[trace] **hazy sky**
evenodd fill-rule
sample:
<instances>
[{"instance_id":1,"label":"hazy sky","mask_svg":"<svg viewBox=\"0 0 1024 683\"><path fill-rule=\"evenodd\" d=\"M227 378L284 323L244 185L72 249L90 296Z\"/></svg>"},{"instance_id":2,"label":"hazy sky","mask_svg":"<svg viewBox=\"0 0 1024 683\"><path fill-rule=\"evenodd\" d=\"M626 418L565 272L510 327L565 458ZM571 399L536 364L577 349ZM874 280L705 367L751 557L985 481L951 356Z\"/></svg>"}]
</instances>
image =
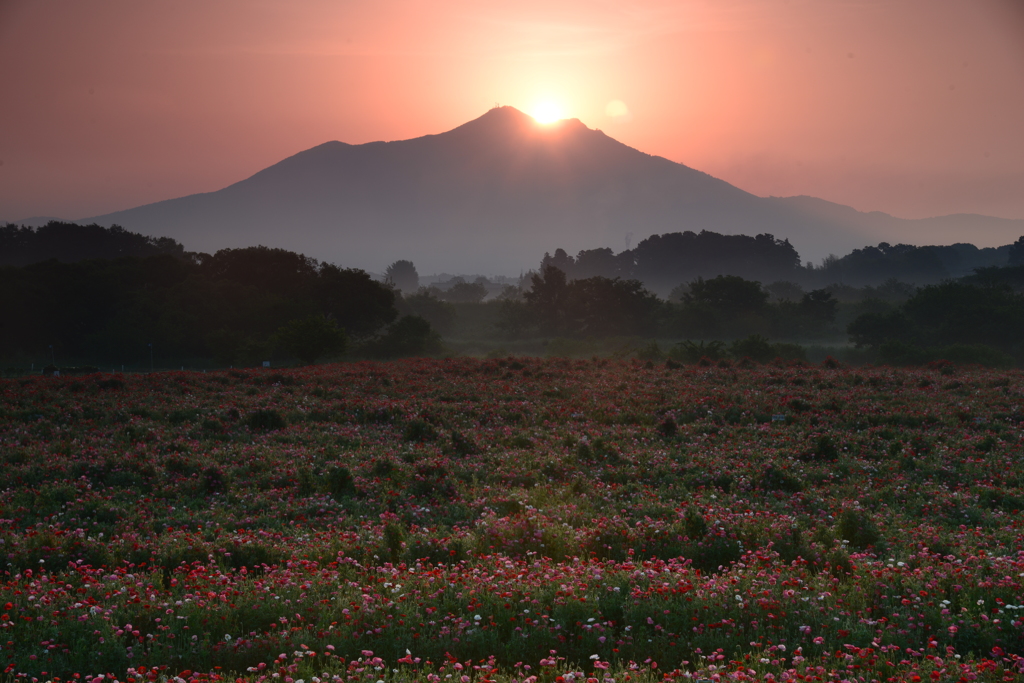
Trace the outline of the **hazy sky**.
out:
<instances>
[{"instance_id":1,"label":"hazy sky","mask_svg":"<svg viewBox=\"0 0 1024 683\"><path fill-rule=\"evenodd\" d=\"M496 103L534 113L546 105L645 152L688 164L759 195L808 195L908 218L969 212L1024 219L1024 0L648 0L588 2L573 0L332 0L293 2L261 0L0 0L0 221L42 215L74 219L226 186L303 149L334 139L351 143L401 139L448 130L482 114Z\"/></svg>"}]
</instances>

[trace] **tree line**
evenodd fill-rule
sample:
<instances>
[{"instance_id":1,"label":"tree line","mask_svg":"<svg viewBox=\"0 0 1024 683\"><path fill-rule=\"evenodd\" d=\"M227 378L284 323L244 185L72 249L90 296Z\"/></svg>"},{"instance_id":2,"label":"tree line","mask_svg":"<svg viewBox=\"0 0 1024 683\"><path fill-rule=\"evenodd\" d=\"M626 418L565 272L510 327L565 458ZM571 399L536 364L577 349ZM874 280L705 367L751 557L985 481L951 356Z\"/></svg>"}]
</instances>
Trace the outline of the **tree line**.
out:
<instances>
[{"instance_id":1,"label":"tree line","mask_svg":"<svg viewBox=\"0 0 1024 683\"><path fill-rule=\"evenodd\" d=\"M665 295L682 283L724 275L736 275L763 282L790 281L810 289L821 288L835 283L858 287L879 285L893 278L916 285L935 284L951 278L963 277L980 268L1024 264L1024 236L1012 245L980 249L970 244L934 246L891 245L885 242L855 250L842 257L830 256L817 266L809 262L802 265L797 250L786 240L780 240L771 235L724 235L709 231L687 232L649 236L635 247L616 254L609 248L582 250L574 258L561 248L544 255L540 267L554 266L571 279L584 279L596 276L638 280L651 290Z\"/></svg>"},{"instance_id":2,"label":"tree line","mask_svg":"<svg viewBox=\"0 0 1024 683\"><path fill-rule=\"evenodd\" d=\"M997 250L1009 265L977 267L971 275L921 287L890 277L876 284L865 284L891 272L878 263L905 264L900 274L929 272L941 253L974 253L961 247L869 247L815 268L802 267L792 246L771 236L725 236L707 232L655 236L620 254L598 248L570 258L562 249L544 257L540 269L484 305L485 282L452 279L448 290L421 286L411 261L395 261L382 284L361 270L342 268L277 248L226 249L211 255L185 252L174 240L148 238L114 227L85 226L82 235L97 237L87 254L102 254L105 258L59 260L81 236L64 224L53 223L37 230L7 226L0 237L4 259L14 260L49 254L49 261L0 267L0 356L9 359L55 357L107 364L145 365L151 352L161 359L209 359L220 365L247 365L270 359L297 358L306 362L347 349L365 357L389 357L440 351L439 331L450 332L464 307L483 306L498 309L491 327L495 338L557 337L590 339L622 336L706 340L850 341L889 362L922 362L942 356L977 357L992 365L1024 360L1024 238ZM807 287L807 271L823 277L839 268L872 275ZM26 251L38 234L50 251ZM743 274L711 274L725 262ZM667 298L636 273L669 288ZM12 256L5 251L11 240L22 240ZM680 282L681 273L699 272Z\"/></svg>"},{"instance_id":3,"label":"tree line","mask_svg":"<svg viewBox=\"0 0 1024 683\"><path fill-rule=\"evenodd\" d=\"M895 364L917 364L944 359L1003 367L1024 361L1024 265L984 269L964 278L916 288L891 281L879 288L863 288L864 296L852 307L855 314L845 326L836 323L841 303L835 293L849 294L849 287L827 287L803 293L793 283L775 283L773 288L733 275L699 278L676 289L677 300L660 300L639 281L599 276L573 280L550 264L533 276L520 297L506 298L495 304L502 307L501 327L508 335L583 338L626 336L699 340L733 340L738 349L765 347L770 339L793 342L847 339L859 348L869 348L880 361ZM785 290L787 284L800 296L773 298L772 290Z\"/></svg>"},{"instance_id":4,"label":"tree line","mask_svg":"<svg viewBox=\"0 0 1024 683\"><path fill-rule=\"evenodd\" d=\"M51 221L45 225L35 228L6 224L0 228L0 266L23 266L52 259L67 263L96 259L107 259L130 256L143 257L164 254L180 257L185 255L184 246L169 237L149 237L130 232L117 225L107 228L95 224L83 225L59 221Z\"/></svg>"},{"instance_id":5,"label":"tree line","mask_svg":"<svg viewBox=\"0 0 1024 683\"><path fill-rule=\"evenodd\" d=\"M222 250L212 255L180 253L122 257L65 263L53 259L20 267L0 266L0 355L6 359L55 359L58 364L82 361L107 364L148 365L151 352L157 365L205 359L221 365L249 365L272 359L297 358L306 362L348 349L365 356L388 356L420 353L437 348L440 340L425 320L399 316L394 291L361 270L342 268L285 250L255 247Z\"/></svg>"},{"instance_id":6,"label":"tree line","mask_svg":"<svg viewBox=\"0 0 1024 683\"><path fill-rule=\"evenodd\" d=\"M820 290L803 293L797 298L772 301L770 292L756 282L732 274L706 279L700 277L687 284L676 301L660 299L638 280L596 276L571 280L561 269L548 265L531 276L529 286L519 297L504 297L497 304L502 307L501 328L510 335L525 336L606 337L610 336L681 337L694 339L737 338L755 334L782 339L821 339L836 335L835 323L838 302L830 291Z\"/></svg>"}]
</instances>

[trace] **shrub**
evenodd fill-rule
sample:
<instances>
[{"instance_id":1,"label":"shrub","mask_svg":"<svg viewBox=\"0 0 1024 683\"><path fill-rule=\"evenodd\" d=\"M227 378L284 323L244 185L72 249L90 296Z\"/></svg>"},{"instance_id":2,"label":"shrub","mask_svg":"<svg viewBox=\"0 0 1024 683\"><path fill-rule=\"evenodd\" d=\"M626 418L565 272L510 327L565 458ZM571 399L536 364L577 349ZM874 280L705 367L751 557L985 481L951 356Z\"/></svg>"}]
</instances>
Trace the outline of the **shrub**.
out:
<instances>
[{"instance_id":1,"label":"shrub","mask_svg":"<svg viewBox=\"0 0 1024 683\"><path fill-rule=\"evenodd\" d=\"M434 355L443 351L440 335L434 331L428 321L421 317L408 315L402 317L388 329L386 333L366 343L360 350L364 355L376 358L393 358L411 356Z\"/></svg>"},{"instance_id":2,"label":"shrub","mask_svg":"<svg viewBox=\"0 0 1024 683\"><path fill-rule=\"evenodd\" d=\"M326 472L327 491L336 499L354 495L356 491L354 479L351 472L347 467L341 466L332 466Z\"/></svg>"},{"instance_id":3,"label":"shrub","mask_svg":"<svg viewBox=\"0 0 1024 683\"><path fill-rule=\"evenodd\" d=\"M858 550L865 550L870 547L880 546L881 536L873 520L863 511L847 507L841 514L837 524L836 531L840 538L849 542L850 546Z\"/></svg>"},{"instance_id":4,"label":"shrub","mask_svg":"<svg viewBox=\"0 0 1024 683\"><path fill-rule=\"evenodd\" d=\"M688 340L676 344L669 354L671 359L687 363L700 363L704 358L714 362L724 357L726 353L726 346L723 341L714 340L706 343L702 341L698 343Z\"/></svg>"},{"instance_id":5,"label":"shrub","mask_svg":"<svg viewBox=\"0 0 1024 683\"><path fill-rule=\"evenodd\" d=\"M703 516L697 508L691 506L687 508L684 518L684 529L686 536L692 540L697 540L702 538L708 533L708 526Z\"/></svg>"},{"instance_id":6,"label":"shrub","mask_svg":"<svg viewBox=\"0 0 1024 683\"><path fill-rule=\"evenodd\" d=\"M799 479L790 473L773 465L769 465L762 474L760 481L760 487L765 490L770 491L779 491L791 493L795 493L803 490L803 484Z\"/></svg>"},{"instance_id":7,"label":"shrub","mask_svg":"<svg viewBox=\"0 0 1024 683\"><path fill-rule=\"evenodd\" d=\"M287 425L285 418L276 409L261 409L252 412L247 415L245 419L245 424L251 429L255 431L272 431L284 429Z\"/></svg>"},{"instance_id":8,"label":"shrub","mask_svg":"<svg viewBox=\"0 0 1024 683\"><path fill-rule=\"evenodd\" d=\"M750 358L750 359L760 363L764 363L769 361L775 356L775 352L771 343L762 335L755 334L749 336L744 339L734 341L729 348L729 353L736 359Z\"/></svg>"},{"instance_id":9,"label":"shrub","mask_svg":"<svg viewBox=\"0 0 1024 683\"><path fill-rule=\"evenodd\" d=\"M408 442L418 442L433 441L437 439L438 433L434 426L422 419L416 419L406 423L403 433L403 439Z\"/></svg>"},{"instance_id":10,"label":"shrub","mask_svg":"<svg viewBox=\"0 0 1024 683\"><path fill-rule=\"evenodd\" d=\"M206 493L213 493L224 492L227 487L223 472L217 466L210 466L203 471L203 486Z\"/></svg>"},{"instance_id":11,"label":"shrub","mask_svg":"<svg viewBox=\"0 0 1024 683\"><path fill-rule=\"evenodd\" d=\"M665 354L660 348L656 341L651 341L651 342L640 348L635 353L636 358L642 361L647 361L651 362L655 361L659 361L665 358Z\"/></svg>"},{"instance_id":12,"label":"shrub","mask_svg":"<svg viewBox=\"0 0 1024 683\"><path fill-rule=\"evenodd\" d=\"M450 437L452 450L456 455L463 456L473 455L479 452L479 447L473 439L459 431L453 430Z\"/></svg>"},{"instance_id":13,"label":"shrub","mask_svg":"<svg viewBox=\"0 0 1024 683\"><path fill-rule=\"evenodd\" d=\"M306 364L311 364L324 355L343 353L349 343L345 332L339 328L335 322L322 315L315 315L294 320L277 330L277 338L282 349Z\"/></svg>"}]
</instances>

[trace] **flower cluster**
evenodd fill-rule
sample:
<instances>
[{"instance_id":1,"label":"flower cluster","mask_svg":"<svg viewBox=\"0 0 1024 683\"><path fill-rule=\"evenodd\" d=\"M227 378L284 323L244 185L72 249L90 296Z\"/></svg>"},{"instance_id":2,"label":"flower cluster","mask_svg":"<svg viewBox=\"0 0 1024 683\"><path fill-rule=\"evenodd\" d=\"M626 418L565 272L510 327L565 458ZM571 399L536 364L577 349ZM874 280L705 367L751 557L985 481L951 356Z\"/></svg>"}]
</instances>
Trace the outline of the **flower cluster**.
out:
<instances>
[{"instance_id":1,"label":"flower cluster","mask_svg":"<svg viewBox=\"0 0 1024 683\"><path fill-rule=\"evenodd\" d=\"M127 682L238 679L289 683L390 682L641 683L672 678L707 680L995 680L1024 673L1024 476L1019 473L1024 376L1015 372L819 368L794 366L661 368L611 361L449 359L350 364L271 372L165 373L123 377L37 378L0 383L0 449L5 483L0 495L0 667L11 677Z\"/></svg>"}]
</instances>

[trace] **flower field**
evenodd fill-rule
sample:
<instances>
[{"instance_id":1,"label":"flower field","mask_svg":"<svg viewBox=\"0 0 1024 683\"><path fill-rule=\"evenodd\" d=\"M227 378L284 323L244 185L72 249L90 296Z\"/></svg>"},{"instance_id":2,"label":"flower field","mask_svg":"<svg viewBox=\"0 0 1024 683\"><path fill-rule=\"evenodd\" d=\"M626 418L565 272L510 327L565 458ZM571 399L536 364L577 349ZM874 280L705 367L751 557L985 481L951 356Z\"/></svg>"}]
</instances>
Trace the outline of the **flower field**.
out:
<instances>
[{"instance_id":1,"label":"flower field","mask_svg":"<svg viewBox=\"0 0 1024 683\"><path fill-rule=\"evenodd\" d=\"M20 379L0 382L0 669L7 680L118 681L241 679L266 682L645 683L668 680L873 681L1017 680L1024 672L1024 444L1024 374L944 367L916 370L730 364L678 367L609 360L449 359L330 365L302 369Z\"/></svg>"}]
</instances>

